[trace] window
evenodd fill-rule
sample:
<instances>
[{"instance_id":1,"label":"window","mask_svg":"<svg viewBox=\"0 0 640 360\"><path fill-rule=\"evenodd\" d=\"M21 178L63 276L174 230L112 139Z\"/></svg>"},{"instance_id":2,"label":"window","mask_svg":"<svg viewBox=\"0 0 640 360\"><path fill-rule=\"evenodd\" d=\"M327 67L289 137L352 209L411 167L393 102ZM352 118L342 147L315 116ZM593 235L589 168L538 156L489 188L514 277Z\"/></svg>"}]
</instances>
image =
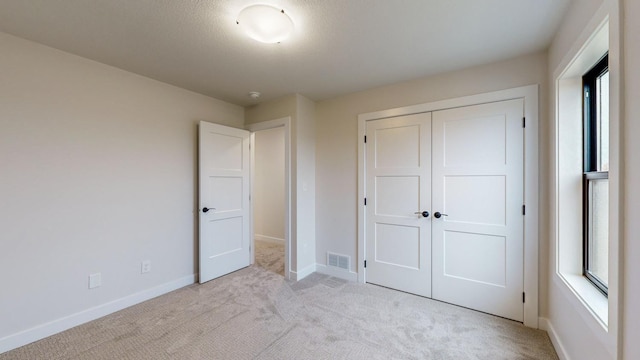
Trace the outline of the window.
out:
<instances>
[{"instance_id":1,"label":"window","mask_svg":"<svg viewBox=\"0 0 640 360\"><path fill-rule=\"evenodd\" d=\"M608 179L609 163L609 82L608 55L604 55L593 68L583 75L584 103L583 117L584 121L583 154L584 163L583 168L583 273L601 292L608 295L608 245L609 183Z\"/></svg>"}]
</instances>

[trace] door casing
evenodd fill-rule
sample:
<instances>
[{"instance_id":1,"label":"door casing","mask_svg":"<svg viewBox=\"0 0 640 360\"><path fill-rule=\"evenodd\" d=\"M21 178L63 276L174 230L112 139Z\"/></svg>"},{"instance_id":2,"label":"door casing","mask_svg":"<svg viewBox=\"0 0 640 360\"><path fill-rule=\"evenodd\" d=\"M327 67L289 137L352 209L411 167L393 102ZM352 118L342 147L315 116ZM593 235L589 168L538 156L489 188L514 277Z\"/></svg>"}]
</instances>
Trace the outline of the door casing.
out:
<instances>
[{"instance_id":1,"label":"door casing","mask_svg":"<svg viewBox=\"0 0 640 360\"><path fill-rule=\"evenodd\" d=\"M364 137L366 133L366 122L384 118L407 115L499 101L524 98L525 137L524 142L524 200L526 208L526 214L524 218L524 289L526 296L526 300L524 304L524 325L533 328L538 328L538 250L539 242L538 238L539 210L538 196L539 188L538 175L539 171L538 158L538 84L446 100L361 114L358 117L358 260L357 265L359 282L364 283L366 279L364 264L366 251L365 247L366 229L366 209L364 203L367 191L366 185Z\"/></svg>"}]
</instances>

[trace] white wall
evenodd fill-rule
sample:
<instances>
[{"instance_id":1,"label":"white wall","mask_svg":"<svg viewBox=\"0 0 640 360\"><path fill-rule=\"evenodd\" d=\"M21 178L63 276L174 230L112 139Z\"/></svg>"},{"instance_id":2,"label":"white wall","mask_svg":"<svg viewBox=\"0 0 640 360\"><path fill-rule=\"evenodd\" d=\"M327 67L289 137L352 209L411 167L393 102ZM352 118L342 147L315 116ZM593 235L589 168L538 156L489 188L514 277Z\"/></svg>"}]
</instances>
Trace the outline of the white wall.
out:
<instances>
[{"instance_id":1,"label":"white wall","mask_svg":"<svg viewBox=\"0 0 640 360\"><path fill-rule=\"evenodd\" d=\"M242 128L244 113L243 108L14 37L0 33L0 158L0 328L0 352L19 342L14 334L45 324L37 333L43 335L61 319L68 320L82 311L93 311L104 304L168 284L180 286L193 281L197 268L197 139L197 124L200 119ZM102 287L88 290L88 274L96 272L102 273ZM151 260L152 272L140 275L141 260ZM17 336L29 338L29 332Z\"/></svg>"},{"instance_id":2,"label":"white wall","mask_svg":"<svg viewBox=\"0 0 640 360\"><path fill-rule=\"evenodd\" d=\"M300 95L296 95L297 112L295 126L295 139L297 175L297 214L296 218L298 246L298 271L306 276L309 273L315 271L316 244L316 130L315 103Z\"/></svg>"},{"instance_id":3,"label":"white wall","mask_svg":"<svg viewBox=\"0 0 640 360\"><path fill-rule=\"evenodd\" d=\"M621 311L622 321L622 350L623 358L627 360L640 359L640 341L638 341L640 332L640 266L638 265L640 256L640 193L638 186L640 182L640 101L640 66L640 21L640 2L636 0L623 0L624 64L624 95L623 102L625 107L622 121L623 139L623 193L624 197L623 208L623 236L622 240L623 256L623 265L621 273L623 278L623 306Z\"/></svg>"},{"instance_id":4,"label":"white wall","mask_svg":"<svg viewBox=\"0 0 640 360\"><path fill-rule=\"evenodd\" d=\"M317 103L316 194L316 240L316 260L318 264L326 264L326 252L331 252L352 256L351 271L356 272L357 258L357 148L359 139L357 135L357 118L359 114L465 96L539 83L543 92L547 87L546 51L505 61L378 88L347 95ZM548 151L548 133L546 117L547 101L546 96L541 96L539 105L540 123L540 159L546 159ZM545 299L547 249L545 241L540 246L540 269L546 272L540 274L541 299ZM549 206L545 187L541 185L540 206L541 212ZM540 178L548 176L548 162L540 162ZM546 216L540 216L541 228L547 227ZM540 312L544 313L546 304L540 303Z\"/></svg>"},{"instance_id":5,"label":"white wall","mask_svg":"<svg viewBox=\"0 0 640 360\"><path fill-rule=\"evenodd\" d=\"M280 127L256 132L254 144L255 148L255 163L253 203L254 207L254 234L257 239L276 240L284 241L285 235L285 216L284 212L285 200L285 141L284 127Z\"/></svg>"}]
</instances>

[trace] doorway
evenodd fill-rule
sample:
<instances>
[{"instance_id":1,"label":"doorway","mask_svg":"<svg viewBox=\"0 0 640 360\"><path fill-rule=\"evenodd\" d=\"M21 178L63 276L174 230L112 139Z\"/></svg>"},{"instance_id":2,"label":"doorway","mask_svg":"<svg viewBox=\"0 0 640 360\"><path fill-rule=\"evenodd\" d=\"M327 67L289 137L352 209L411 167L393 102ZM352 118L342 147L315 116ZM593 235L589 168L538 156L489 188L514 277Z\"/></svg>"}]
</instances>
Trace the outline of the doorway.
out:
<instances>
[{"instance_id":1,"label":"doorway","mask_svg":"<svg viewBox=\"0 0 640 360\"><path fill-rule=\"evenodd\" d=\"M251 132L251 158L252 176L251 180L252 194L251 204L252 210L252 225L251 229L252 239L251 253L252 263L266 270L283 276L288 279L290 275L290 230L290 135L289 131L290 118L285 118L249 125L248 128Z\"/></svg>"},{"instance_id":2,"label":"doorway","mask_svg":"<svg viewBox=\"0 0 640 360\"><path fill-rule=\"evenodd\" d=\"M248 126L249 131L201 121L199 125L199 165L199 271L198 282L203 283L255 263L254 224L254 210L251 195L254 191L255 157L255 146L251 146L255 139L255 132L280 127L284 142L284 157L281 150L279 156L283 158L284 168L283 216L280 220L284 229L284 248L279 255L284 264L282 273L286 279L290 279L291 247L290 232L291 222L291 162L290 158L291 138L291 119L289 117ZM268 208L262 212L272 211Z\"/></svg>"},{"instance_id":3,"label":"doorway","mask_svg":"<svg viewBox=\"0 0 640 360\"><path fill-rule=\"evenodd\" d=\"M285 190L284 181L285 177L284 170L284 127L276 127L254 132L254 140L253 144L254 152L253 189L252 197L253 207L253 233L255 252L255 264L267 270L284 276L285 220L284 222Z\"/></svg>"}]
</instances>

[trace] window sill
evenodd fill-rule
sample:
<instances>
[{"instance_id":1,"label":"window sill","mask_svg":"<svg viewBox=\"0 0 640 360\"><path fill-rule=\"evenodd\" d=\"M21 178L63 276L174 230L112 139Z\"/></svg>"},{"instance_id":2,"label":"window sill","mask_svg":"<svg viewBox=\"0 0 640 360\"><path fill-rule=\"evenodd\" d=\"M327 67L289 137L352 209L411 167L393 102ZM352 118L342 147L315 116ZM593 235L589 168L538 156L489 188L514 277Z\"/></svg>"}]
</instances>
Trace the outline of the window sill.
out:
<instances>
[{"instance_id":1,"label":"window sill","mask_svg":"<svg viewBox=\"0 0 640 360\"><path fill-rule=\"evenodd\" d=\"M582 275L558 273L559 277L561 278L571 291L605 330L608 331L608 300L606 296L601 293L598 289Z\"/></svg>"}]
</instances>

